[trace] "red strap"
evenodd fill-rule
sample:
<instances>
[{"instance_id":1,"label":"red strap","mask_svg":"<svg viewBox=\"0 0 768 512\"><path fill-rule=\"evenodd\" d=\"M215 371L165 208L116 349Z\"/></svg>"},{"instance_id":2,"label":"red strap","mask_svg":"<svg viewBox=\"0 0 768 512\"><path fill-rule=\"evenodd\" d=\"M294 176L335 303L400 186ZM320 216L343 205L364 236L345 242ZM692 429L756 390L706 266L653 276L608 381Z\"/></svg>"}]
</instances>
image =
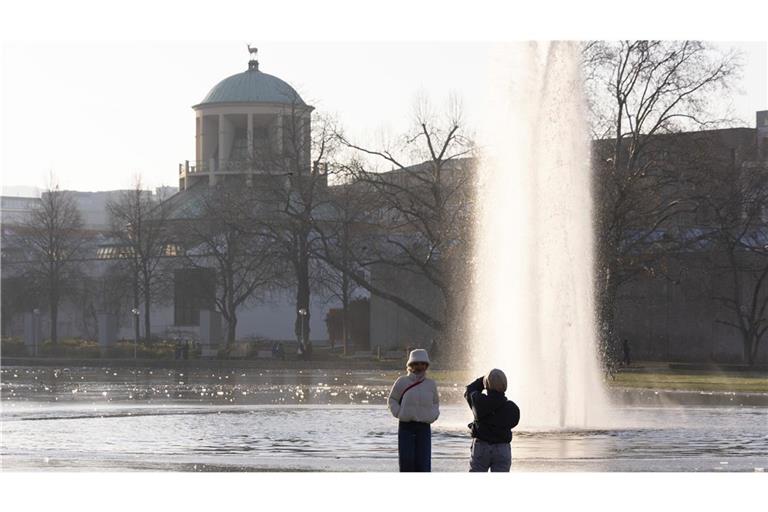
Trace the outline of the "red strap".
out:
<instances>
[{"instance_id":1,"label":"red strap","mask_svg":"<svg viewBox=\"0 0 768 512\"><path fill-rule=\"evenodd\" d=\"M401 396L398 401L399 404L403 403L402 402L403 397L407 391L416 386L422 383L426 379L422 379L410 385L402 392Z\"/></svg>"}]
</instances>

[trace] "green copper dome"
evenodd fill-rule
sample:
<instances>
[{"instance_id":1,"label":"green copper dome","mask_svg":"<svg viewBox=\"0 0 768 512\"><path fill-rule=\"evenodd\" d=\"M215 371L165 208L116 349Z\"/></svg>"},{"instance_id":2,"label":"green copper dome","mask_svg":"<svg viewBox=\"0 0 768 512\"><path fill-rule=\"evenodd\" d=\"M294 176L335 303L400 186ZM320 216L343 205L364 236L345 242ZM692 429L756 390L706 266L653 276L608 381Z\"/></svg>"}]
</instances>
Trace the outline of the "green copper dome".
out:
<instances>
[{"instance_id":1,"label":"green copper dome","mask_svg":"<svg viewBox=\"0 0 768 512\"><path fill-rule=\"evenodd\" d=\"M277 77L258 71L258 64L244 72L233 75L223 80L213 87L200 104L194 106L196 107L210 104L225 103L269 103L294 104L305 107L305 104L293 87Z\"/></svg>"}]
</instances>

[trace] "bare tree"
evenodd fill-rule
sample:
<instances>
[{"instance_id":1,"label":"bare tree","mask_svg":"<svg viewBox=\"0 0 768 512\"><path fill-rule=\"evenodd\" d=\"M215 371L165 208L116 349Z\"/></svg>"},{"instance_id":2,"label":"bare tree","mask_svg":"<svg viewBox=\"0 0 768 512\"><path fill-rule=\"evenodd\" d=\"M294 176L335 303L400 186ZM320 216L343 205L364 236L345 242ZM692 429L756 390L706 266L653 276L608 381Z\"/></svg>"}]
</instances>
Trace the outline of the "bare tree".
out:
<instances>
[{"instance_id":1,"label":"bare tree","mask_svg":"<svg viewBox=\"0 0 768 512\"><path fill-rule=\"evenodd\" d=\"M227 344L228 348L235 342L239 308L250 302L261 298L257 292L269 289L284 276L285 272L281 255L269 232L262 228L267 222L265 218L274 215L273 204L262 191L246 185L238 180L226 181L207 191L201 198L200 211L196 219L185 221L182 226L177 226L187 248L185 260L192 268L214 269L216 285L215 303L227 323Z\"/></svg>"},{"instance_id":2,"label":"bare tree","mask_svg":"<svg viewBox=\"0 0 768 512\"><path fill-rule=\"evenodd\" d=\"M352 254L352 265L329 256L329 262L341 269L360 287L399 306L436 331L446 333L449 329L449 318L461 318L461 290L468 265L472 184L474 145L464 125L458 103L453 101L441 119L432 111L427 101L421 101L416 108L414 129L394 144L378 149L367 148L349 141L343 134L339 135L341 141L368 163L355 168L356 185L371 192L370 198L368 229L359 235L365 239ZM371 271L392 272L402 276L410 275L424 280L437 291L439 305L418 300L405 288L394 288L372 278ZM386 172L376 172L375 163L383 163L393 170Z\"/></svg>"},{"instance_id":3,"label":"bare tree","mask_svg":"<svg viewBox=\"0 0 768 512\"><path fill-rule=\"evenodd\" d=\"M50 324L50 340L54 345L58 342L57 326L60 302L71 292L80 274L79 261L80 253L87 238L83 230L83 224L81 215L72 196L65 191L60 190L55 182L42 194L40 203L32 210L30 218L20 224L18 231L18 241L26 256L27 265L25 276L31 285L38 288L47 301Z\"/></svg>"},{"instance_id":4,"label":"bare tree","mask_svg":"<svg viewBox=\"0 0 768 512\"><path fill-rule=\"evenodd\" d=\"M736 329L741 335L744 362L754 365L759 346L768 331L768 167L767 163L749 162L727 175L727 180L716 180L713 192L699 197L704 207L713 212L715 221L712 228L707 234L712 246L712 262L717 276L723 280L722 286L715 286L714 299L721 304L726 313L725 318L718 318L718 322Z\"/></svg>"},{"instance_id":5,"label":"bare tree","mask_svg":"<svg viewBox=\"0 0 768 512\"><path fill-rule=\"evenodd\" d=\"M660 136L678 132L683 129L706 129L730 123L726 116L716 114L715 101L730 85L739 68L738 55L731 53L722 54L709 45L699 41L620 41L616 42L593 42L584 46L584 59L592 117L596 200L598 257L599 309L604 347L612 339L616 297L620 287L638 275L636 265L626 264L643 247L654 242L655 233L677 215L690 210L692 204L682 196L678 175L670 174L670 166L665 166L670 148Z\"/></svg>"},{"instance_id":6,"label":"bare tree","mask_svg":"<svg viewBox=\"0 0 768 512\"><path fill-rule=\"evenodd\" d=\"M152 302L160 292L164 283L161 263L164 257L169 255L167 222L170 210L164 198L154 196L150 190L144 190L140 178L136 178L133 189L122 193L117 199L107 204L111 225L111 234L118 242L120 250L116 260L118 264L125 265L130 279L133 296L133 308L138 310L142 302L144 306L144 331L147 342L151 339L151 320ZM134 327L137 340L140 336L140 317L135 314Z\"/></svg>"},{"instance_id":7,"label":"bare tree","mask_svg":"<svg viewBox=\"0 0 768 512\"><path fill-rule=\"evenodd\" d=\"M333 120L323 116L311 123L310 108L298 103L288 105L280 117L282 121L280 132L275 135L277 143L255 148L252 156L253 166L262 169L264 176L253 178L255 185L257 179L263 181L268 178L266 189L269 193L274 215L262 220L261 226L271 237L292 269L292 279L296 292L295 335L299 341L301 353L308 358L311 354L310 327L312 286L315 276L312 270L313 251L312 247L317 237L315 229L317 215L323 216L322 210L326 208L328 175L333 172L328 163L337 147Z\"/></svg>"},{"instance_id":8,"label":"bare tree","mask_svg":"<svg viewBox=\"0 0 768 512\"><path fill-rule=\"evenodd\" d=\"M362 238L360 234L367 228L366 224L373 198L366 188L357 186L356 177L360 169L360 163L354 160L347 164L339 165L334 177L337 181L335 185L329 188L328 197L329 216L324 217L320 222L316 222L315 228L318 236L312 247L318 269L316 273L319 284L330 296L340 300L342 307L342 333L343 353L348 354L350 332L349 305L358 286L350 276L354 267L354 255ZM338 263L334 266L328 263L329 260Z\"/></svg>"},{"instance_id":9,"label":"bare tree","mask_svg":"<svg viewBox=\"0 0 768 512\"><path fill-rule=\"evenodd\" d=\"M132 283L133 279L130 272L126 272L126 268L119 265L107 264L102 272L97 275L83 276L75 298L80 306L82 313L82 331L95 340L98 335L98 312L108 313L117 319L118 325L122 325L133 302ZM135 321L135 315L130 315L131 322Z\"/></svg>"}]
</instances>

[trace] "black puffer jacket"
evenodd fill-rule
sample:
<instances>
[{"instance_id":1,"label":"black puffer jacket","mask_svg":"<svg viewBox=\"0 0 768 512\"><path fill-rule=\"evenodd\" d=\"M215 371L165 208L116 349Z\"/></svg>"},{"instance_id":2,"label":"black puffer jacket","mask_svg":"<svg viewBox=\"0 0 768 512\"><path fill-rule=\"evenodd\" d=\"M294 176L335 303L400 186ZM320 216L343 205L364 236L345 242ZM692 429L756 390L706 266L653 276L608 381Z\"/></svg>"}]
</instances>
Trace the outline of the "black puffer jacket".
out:
<instances>
[{"instance_id":1,"label":"black puffer jacket","mask_svg":"<svg viewBox=\"0 0 768 512\"><path fill-rule=\"evenodd\" d=\"M490 390L487 395L483 394L483 377L480 377L466 387L464 396L473 412L475 420L470 426L472 430L472 437L490 443L510 443L512 438L512 429L519 423L520 411L517 405L512 401L507 399L504 393Z\"/></svg>"}]
</instances>

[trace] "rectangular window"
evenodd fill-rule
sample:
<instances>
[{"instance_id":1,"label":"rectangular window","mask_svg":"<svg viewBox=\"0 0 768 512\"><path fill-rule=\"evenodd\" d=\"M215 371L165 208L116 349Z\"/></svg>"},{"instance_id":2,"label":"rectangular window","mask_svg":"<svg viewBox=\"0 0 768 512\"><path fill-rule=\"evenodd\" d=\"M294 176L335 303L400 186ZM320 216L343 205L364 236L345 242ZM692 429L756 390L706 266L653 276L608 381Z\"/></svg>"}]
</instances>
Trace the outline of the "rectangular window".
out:
<instances>
[{"instance_id":1,"label":"rectangular window","mask_svg":"<svg viewBox=\"0 0 768 512\"><path fill-rule=\"evenodd\" d=\"M164 244L163 251L163 256L170 257L175 257L183 255L183 249L180 244L168 243Z\"/></svg>"},{"instance_id":2,"label":"rectangular window","mask_svg":"<svg viewBox=\"0 0 768 512\"><path fill-rule=\"evenodd\" d=\"M213 269L176 269L174 273L174 326L199 326L199 313L201 309L215 310L215 282Z\"/></svg>"}]
</instances>

